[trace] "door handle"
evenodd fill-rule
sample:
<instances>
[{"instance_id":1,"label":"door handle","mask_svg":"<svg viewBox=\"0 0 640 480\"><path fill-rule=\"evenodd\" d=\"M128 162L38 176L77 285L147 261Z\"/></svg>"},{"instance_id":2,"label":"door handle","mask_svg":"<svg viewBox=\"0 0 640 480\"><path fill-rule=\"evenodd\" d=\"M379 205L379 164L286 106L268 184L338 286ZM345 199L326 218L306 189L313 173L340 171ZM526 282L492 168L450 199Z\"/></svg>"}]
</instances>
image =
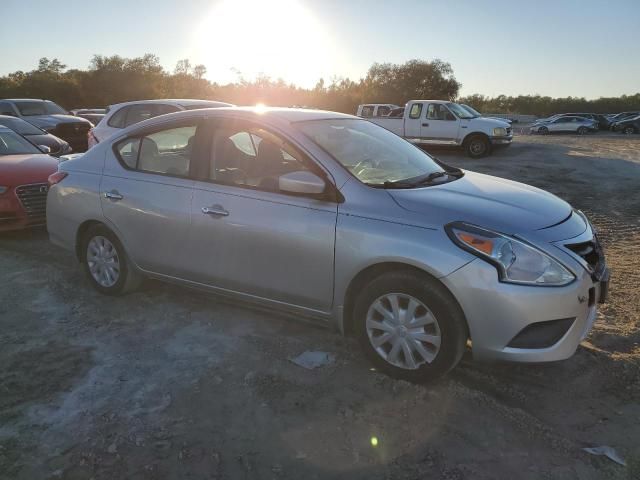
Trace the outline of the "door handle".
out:
<instances>
[{"instance_id":1,"label":"door handle","mask_svg":"<svg viewBox=\"0 0 640 480\"><path fill-rule=\"evenodd\" d=\"M423 128L424 127L428 127L429 125L429 123L422 123Z\"/></svg>"},{"instance_id":2,"label":"door handle","mask_svg":"<svg viewBox=\"0 0 640 480\"><path fill-rule=\"evenodd\" d=\"M124 198L123 196L116 191L112 191L110 192L105 192L104 195L105 198L116 201L121 200Z\"/></svg>"},{"instance_id":3,"label":"door handle","mask_svg":"<svg viewBox=\"0 0 640 480\"><path fill-rule=\"evenodd\" d=\"M211 207L202 207L201 211L204 214L218 216L228 216L229 212L219 205L215 205Z\"/></svg>"}]
</instances>

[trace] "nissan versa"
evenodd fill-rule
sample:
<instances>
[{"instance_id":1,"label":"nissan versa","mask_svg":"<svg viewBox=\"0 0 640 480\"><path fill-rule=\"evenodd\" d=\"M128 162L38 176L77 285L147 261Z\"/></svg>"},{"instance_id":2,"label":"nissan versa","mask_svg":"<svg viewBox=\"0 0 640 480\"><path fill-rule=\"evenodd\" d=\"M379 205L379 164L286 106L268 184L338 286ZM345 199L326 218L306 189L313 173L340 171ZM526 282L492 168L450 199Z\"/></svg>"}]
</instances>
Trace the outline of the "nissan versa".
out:
<instances>
[{"instance_id":1,"label":"nissan versa","mask_svg":"<svg viewBox=\"0 0 640 480\"><path fill-rule=\"evenodd\" d=\"M377 369L396 377L418 381L440 376L456 366L468 344L475 358L530 362L556 361L572 355L595 321L597 303L606 301L608 270L596 235L586 216L552 194L520 183L447 166L396 135L366 120L338 113L292 109L219 108L168 114L128 127L74 160L64 161L48 181L47 220L51 241L75 252L93 286L103 294L118 295L135 289L142 277L154 277L281 309L300 317L313 317L357 336L365 353Z\"/></svg>"}]
</instances>

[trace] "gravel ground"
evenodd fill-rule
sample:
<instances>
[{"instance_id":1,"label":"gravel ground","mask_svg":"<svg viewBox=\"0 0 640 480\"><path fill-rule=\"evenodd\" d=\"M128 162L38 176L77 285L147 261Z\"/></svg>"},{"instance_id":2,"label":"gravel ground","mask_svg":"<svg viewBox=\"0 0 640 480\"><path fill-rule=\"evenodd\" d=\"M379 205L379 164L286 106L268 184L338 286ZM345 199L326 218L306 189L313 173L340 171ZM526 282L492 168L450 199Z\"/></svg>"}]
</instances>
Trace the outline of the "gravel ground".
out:
<instances>
[{"instance_id":1,"label":"gravel ground","mask_svg":"<svg viewBox=\"0 0 640 480\"><path fill-rule=\"evenodd\" d=\"M569 361L543 365L475 364L467 357L449 377L425 387L392 380L372 371L361 356L354 340L310 325L228 303L197 292L150 281L141 291L123 298L103 297L91 289L71 255L50 245L43 230L0 235L0 479L294 479L333 478L368 479L559 479L640 478L640 295L640 137L600 136L518 136L512 146L482 160L468 160L458 150L433 152L450 164L536 185L557 194L589 214L603 238L613 276L610 302L601 309L594 331ZM336 355L334 364L308 372L288 360L306 350L324 350ZM627 467L582 451L583 446L611 445L627 460Z\"/></svg>"}]
</instances>

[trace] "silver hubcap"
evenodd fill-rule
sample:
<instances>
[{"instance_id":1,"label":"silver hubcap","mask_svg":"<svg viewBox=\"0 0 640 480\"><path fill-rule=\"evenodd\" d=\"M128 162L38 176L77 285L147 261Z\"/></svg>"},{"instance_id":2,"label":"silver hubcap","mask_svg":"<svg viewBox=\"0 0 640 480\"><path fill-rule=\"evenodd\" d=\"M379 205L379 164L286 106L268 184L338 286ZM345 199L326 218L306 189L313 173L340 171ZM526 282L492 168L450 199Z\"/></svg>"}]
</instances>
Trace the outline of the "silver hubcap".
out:
<instances>
[{"instance_id":1,"label":"silver hubcap","mask_svg":"<svg viewBox=\"0 0 640 480\"><path fill-rule=\"evenodd\" d=\"M398 293L392 293L381 296L374 301L367 312L366 327L369 340L377 353L387 362L397 367L410 370L416 369L426 363L431 363L436 357L439 351L441 343L441 333L437 320L433 314L421 301L410 295Z\"/></svg>"},{"instance_id":2,"label":"silver hubcap","mask_svg":"<svg viewBox=\"0 0 640 480\"><path fill-rule=\"evenodd\" d=\"M91 239L87 247L87 264L90 272L95 281L100 285L104 287L111 287L117 283L120 273L120 261L117 250L111 242L106 238L102 236L96 236Z\"/></svg>"},{"instance_id":3,"label":"silver hubcap","mask_svg":"<svg viewBox=\"0 0 640 480\"><path fill-rule=\"evenodd\" d=\"M485 148L485 146L483 142L479 141L473 141L471 145L471 151L475 154L480 154L484 152Z\"/></svg>"}]
</instances>

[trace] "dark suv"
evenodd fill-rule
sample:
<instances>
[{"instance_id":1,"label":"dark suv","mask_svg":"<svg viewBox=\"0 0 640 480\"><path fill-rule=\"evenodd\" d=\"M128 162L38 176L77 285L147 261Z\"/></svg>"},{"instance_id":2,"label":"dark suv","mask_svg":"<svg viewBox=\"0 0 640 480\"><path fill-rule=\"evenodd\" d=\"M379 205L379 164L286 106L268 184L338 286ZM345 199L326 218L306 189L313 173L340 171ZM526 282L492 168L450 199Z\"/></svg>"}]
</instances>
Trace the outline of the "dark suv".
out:
<instances>
[{"instance_id":1,"label":"dark suv","mask_svg":"<svg viewBox=\"0 0 640 480\"><path fill-rule=\"evenodd\" d=\"M52 101L39 99L2 99L0 103L0 115L8 115L20 118L38 127L43 130L64 140L72 147L74 152L83 152L87 150L87 133L92 126L90 122L84 119L71 115L61 107Z\"/></svg>"}]
</instances>

